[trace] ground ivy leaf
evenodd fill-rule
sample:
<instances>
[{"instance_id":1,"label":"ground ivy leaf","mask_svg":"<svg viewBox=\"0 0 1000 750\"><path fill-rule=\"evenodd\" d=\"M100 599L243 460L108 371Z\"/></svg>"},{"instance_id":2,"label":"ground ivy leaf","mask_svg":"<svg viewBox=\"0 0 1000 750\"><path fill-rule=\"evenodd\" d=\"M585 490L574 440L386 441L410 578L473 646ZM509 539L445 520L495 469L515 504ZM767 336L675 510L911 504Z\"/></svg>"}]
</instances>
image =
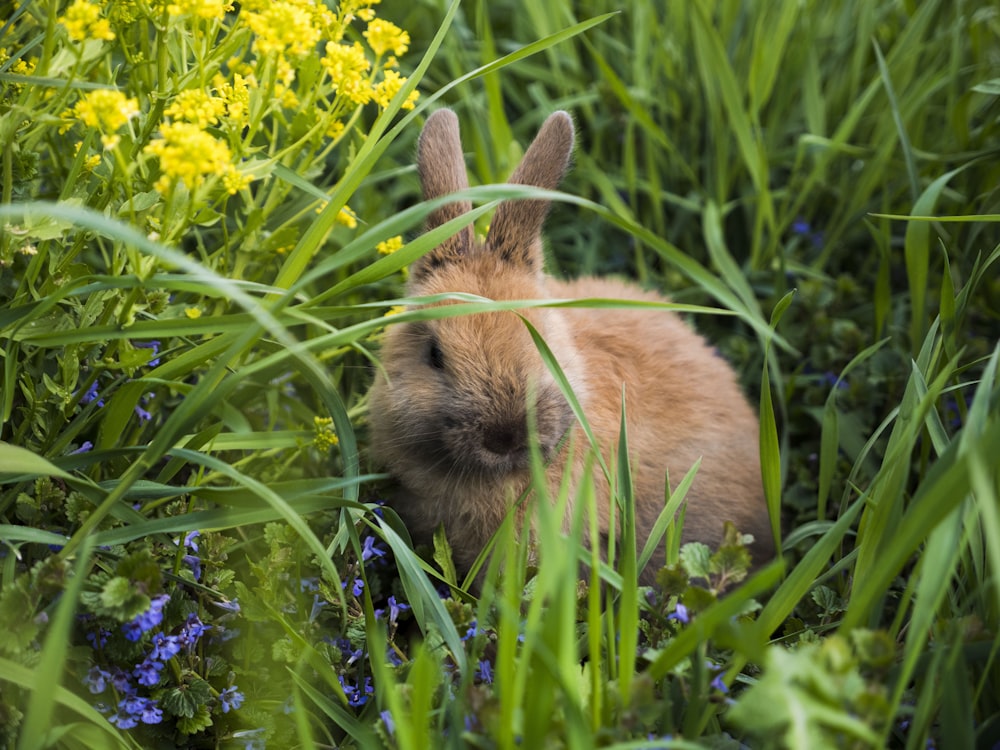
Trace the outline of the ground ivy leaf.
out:
<instances>
[{"instance_id":1,"label":"ground ivy leaf","mask_svg":"<svg viewBox=\"0 0 1000 750\"><path fill-rule=\"evenodd\" d=\"M681 563L691 578L699 578L708 579L710 576L710 566L711 550L706 544L699 542L692 542L682 546L679 554Z\"/></svg>"}]
</instances>

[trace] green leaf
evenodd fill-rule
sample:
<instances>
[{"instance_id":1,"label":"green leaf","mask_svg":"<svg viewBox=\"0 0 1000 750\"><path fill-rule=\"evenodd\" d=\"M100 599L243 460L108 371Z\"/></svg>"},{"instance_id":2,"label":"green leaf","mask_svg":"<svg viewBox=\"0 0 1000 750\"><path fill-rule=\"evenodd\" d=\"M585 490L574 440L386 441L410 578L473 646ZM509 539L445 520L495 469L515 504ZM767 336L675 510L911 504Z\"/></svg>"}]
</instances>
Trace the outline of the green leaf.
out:
<instances>
[{"instance_id":1,"label":"green leaf","mask_svg":"<svg viewBox=\"0 0 1000 750\"><path fill-rule=\"evenodd\" d=\"M433 558L438 565L446 582L453 585L457 585L457 575L452 556L452 549L447 539L445 530L442 524L434 531L433 538L433 545L434 549Z\"/></svg>"},{"instance_id":2,"label":"green leaf","mask_svg":"<svg viewBox=\"0 0 1000 750\"><path fill-rule=\"evenodd\" d=\"M38 476L56 476L66 479L72 478L70 474L60 469L43 457L23 448L4 442L0 442L0 482L9 481L11 476L16 477L16 481L22 481L25 477Z\"/></svg>"}]
</instances>

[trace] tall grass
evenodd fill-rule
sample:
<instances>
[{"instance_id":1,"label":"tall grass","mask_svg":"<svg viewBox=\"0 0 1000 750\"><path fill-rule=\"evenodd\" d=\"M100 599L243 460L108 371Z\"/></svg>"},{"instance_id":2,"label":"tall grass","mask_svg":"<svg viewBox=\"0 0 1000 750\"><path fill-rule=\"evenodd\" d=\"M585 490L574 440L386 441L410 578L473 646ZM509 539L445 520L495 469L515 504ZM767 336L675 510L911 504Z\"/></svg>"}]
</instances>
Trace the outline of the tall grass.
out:
<instances>
[{"instance_id":1,"label":"tall grass","mask_svg":"<svg viewBox=\"0 0 1000 750\"><path fill-rule=\"evenodd\" d=\"M402 89L386 103L345 109L343 133L311 118L332 91L306 55L288 84L233 11L214 20L170 20L165 4L147 18L131 3L104 4L118 39L70 44L66 2L26 3L11 11L0 32L0 355L0 741L6 747L705 747L991 747L1000 740L1000 503L999 160L1000 15L973 3L839 2L549 3L382 1L376 13L410 32ZM365 400L382 327L431 314L467 314L498 307L473 297L439 312L383 313L400 303L403 268L449 234L522 189L499 188L542 118L558 107L574 112L581 144L547 227L553 274L619 273L666 292L736 366L760 405L762 475L782 558L751 573L736 531L719 550L678 543L690 473L666 501L653 543L666 545L668 562L651 591L635 583L653 548L636 549L625 429L614 458L595 455L589 469L613 480L624 526L609 562L597 557L589 483L551 496L536 482L534 548L511 520L499 531L474 583L454 570L447 538L416 552L400 519L379 501L388 480L366 459ZM234 71L240 54L262 82L245 129L220 122L208 129L233 147L235 165L255 180L236 191L155 187L161 169L146 151L179 91ZM474 212L418 238L432 204L420 203L410 161L422 116L444 104L457 109L468 149ZM64 114L85 92L114 86L142 101L114 148ZM155 637L190 633L194 621L214 628L168 660L158 680L131 693L111 685L117 669L138 671ZM163 719L123 728L121 702L134 694L161 707ZM133 642L121 634L164 594L162 623ZM316 108L276 105L283 86ZM412 240L388 255L375 247L398 235ZM567 537L560 508L581 508Z\"/></svg>"}]
</instances>

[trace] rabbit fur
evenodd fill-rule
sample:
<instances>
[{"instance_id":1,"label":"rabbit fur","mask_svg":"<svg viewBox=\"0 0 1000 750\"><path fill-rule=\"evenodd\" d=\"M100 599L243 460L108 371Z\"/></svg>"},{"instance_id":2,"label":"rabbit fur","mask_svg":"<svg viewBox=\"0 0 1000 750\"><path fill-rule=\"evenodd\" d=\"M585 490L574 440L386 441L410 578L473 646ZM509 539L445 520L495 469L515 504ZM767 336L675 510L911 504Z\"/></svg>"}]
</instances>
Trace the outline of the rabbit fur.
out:
<instances>
[{"instance_id":1,"label":"rabbit fur","mask_svg":"<svg viewBox=\"0 0 1000 750\"><path fill-rule=\"evenodd\" d=\"M389 469L401 486L391 502L415 539L426 540L443 523L458 569L467 570L530 482L528 400L533 395L538 445L548 464L550 487L558 488L569 461L572 481L581 476L590 446L518 314L537 328L569 379L606 459L610 460L619 438L623 384L634 489L638 545L640 550L664 504L666 472L675 485L699 458L702 462L689 492L682 540L719 544L727 519L756 538L750 549L756 564L773 555L773 542L760 474L757 418L740 389L734 371L677 314L662 310L575 308L529 308L515 312L499 311L388 326L369 404L371 447L375 460ZM665 301L663 297L619 280L600 278L560 281L544 274L541 229L550 205L544 200L512 199L498 205L485 243L479 243L469 225L413 264L407 290L412 297L462 291L497 300L596 298ZM425 199L434 199L468 187L457 117L448 109L430 115L418 143L418 170ZM546 120L509 182L555 190L569 166L574 140L573 122L566 112L556 112ZM600 469L593 473L601 534L609 534L609 486ZM468 202L456 201L431 213L428 229L472 209ZM639 577L648 585L664 562L662 548Z\"/></svg>"}]
</instances>

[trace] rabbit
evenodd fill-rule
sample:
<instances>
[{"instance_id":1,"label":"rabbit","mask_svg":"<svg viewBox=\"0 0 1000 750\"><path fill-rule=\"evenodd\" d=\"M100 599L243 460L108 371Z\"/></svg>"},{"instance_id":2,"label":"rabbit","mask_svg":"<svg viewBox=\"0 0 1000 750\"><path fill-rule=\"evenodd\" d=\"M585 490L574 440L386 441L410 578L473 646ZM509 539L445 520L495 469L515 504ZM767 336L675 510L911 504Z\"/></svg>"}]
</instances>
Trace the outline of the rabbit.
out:
<instances>
[{"instance_id":1,"label":"rabbit","mask_svg":"<svg viewBox=\"0 0 1000 750\"><path fill-rule=\"evenodd\" d=\"M568 467L574 482L581 476L591 446L517 312L498 311L387 326L369 402L370 449L374 460L387 468L401 486L390 502L416 540L426 540L443 523L457 569L467 571L530 481L530 439L534 438L547 464L547 479L556 491ZM675 485L699 458L703 460L689 491L682 540L719 544L727 519L756 540L749 548L756 564L773 556L773 542L760 471L757 416L744 397L732 368L675 313L663 309L531 308L517 311L536 328L553 353L579 401L607 461L619 442L623 385L634 490L637 544L640 550L664 505L666 471ZM562 282L544 273L541 232L550 204L540 199L510 199L498 205L484 244L469 225L411 265L407 291L412 297L464 291L495 300L610 298L664 302L665 298L624 281L597 277ZM417 167L425 199L434 199L468 187L457 116L443 108L429 115L418 142ZM555 190L569 166L575 138L572 117L562 110L548 117L509 182ZM601 470L592 472L602 539L609 535L609 485ZM469 202L455 201L435 210L428 218L429 230L471 209ZM665 559L662 548L639 575L640 584L652 584Z\"/></svg>"}]
</instances>

